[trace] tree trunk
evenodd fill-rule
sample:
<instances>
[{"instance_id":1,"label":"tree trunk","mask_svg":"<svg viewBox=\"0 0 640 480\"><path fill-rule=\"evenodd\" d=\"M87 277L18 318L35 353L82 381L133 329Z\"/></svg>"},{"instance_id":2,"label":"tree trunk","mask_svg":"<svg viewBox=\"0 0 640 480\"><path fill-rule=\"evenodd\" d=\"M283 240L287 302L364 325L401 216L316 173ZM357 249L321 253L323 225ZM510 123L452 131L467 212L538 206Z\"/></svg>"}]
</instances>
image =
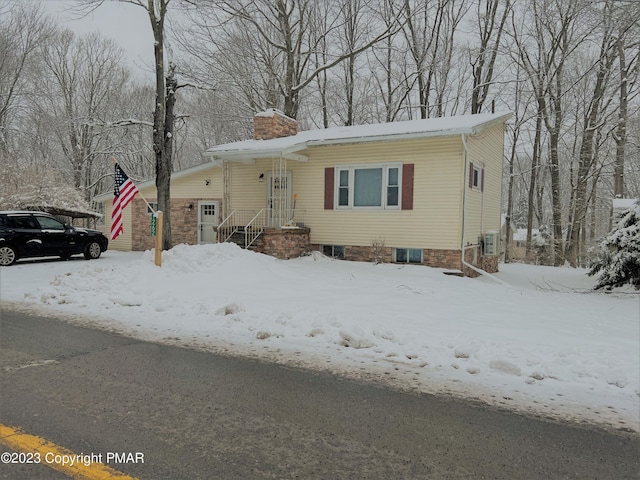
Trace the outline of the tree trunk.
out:
<instances>
[{"instance_id":1,"label":"tree trunk","mask_svg":"<svg viewBox=\"0 0 640 480\"><path fill-rule=\"evenodd\" d=\"M514 170L514 166L517 153L517 143L519 135L519 126L516 119L516 124L514 128L510 155L509 168L508 193L507 198L507 210L505 218L505 255L504 259L506 264L510 262L510 253L513 237L511 233L511 221L513 209Z\"/></svg>"},{"instance_id":2,"label":"tree trunk","mask_svg":"<svg viewBox=\"0 0 640 480\"><path fill-rule=\"evenodd\" d=\"M610 30L606 29L602 40L596 80L584 122L575 191L575 204L567 248L567 258L571 266L578 267L578 258L581 227L585 220L587 212L587 187L592 168L595 163L594 143L598 130L602 127L598 125L608 77L617 51L611 48ZM605 11L604 21L608 23L611 15Z\"/></svg>"},{"instance_id":3,"label":"tree trunk","mask_svg":"<svg viewBox=\"0 0 640 480\"><path fill-rule=\"evenodd\" d=\"M628 71L627 71L623 37L618 37L616 44L619 61L620 80L619 99L619 118L616 133L614 137L616 144L616 156L613 175L614 175L614 197L619 198L623 198L625 194L624 169L625 163L625 153L627 137L626 128L628 105L627 88L628 90Z\"/></svg>"},{"instance_id":4,"label":"tree trunk","mask_svg":"<svg viewBox=\"0 0 640 480\"><path fill-rule=\"evenodd\" d=\"M163 249L170 249L172 245L171 234L170 186L171 172L171 156L165 150L166 93L164 66L164 21L168 0L161 1L159 16L156 17L152 0L149 0L148 11L154 35L155 74L156 80L156 101L153 119L153 149L156 161L156 181L158 209L163 212Z\"/></svg>"},{"instance_id":5,"label":"tree trunk","mask_svg":"<svg viewBox=\"0 0 640 480\"><path fill-rule=\"evenodd\" d=\"M538 112L536 120L536 127L533 148L531 164L530 182L528 196L527 223L526 248L525 256L528 260L532 254L532 235L534 208L535 190L539 167L539 162L542 127L542 118L544 106L544 101L539 95L538 100Z\"/></svg>"}]
</instances>

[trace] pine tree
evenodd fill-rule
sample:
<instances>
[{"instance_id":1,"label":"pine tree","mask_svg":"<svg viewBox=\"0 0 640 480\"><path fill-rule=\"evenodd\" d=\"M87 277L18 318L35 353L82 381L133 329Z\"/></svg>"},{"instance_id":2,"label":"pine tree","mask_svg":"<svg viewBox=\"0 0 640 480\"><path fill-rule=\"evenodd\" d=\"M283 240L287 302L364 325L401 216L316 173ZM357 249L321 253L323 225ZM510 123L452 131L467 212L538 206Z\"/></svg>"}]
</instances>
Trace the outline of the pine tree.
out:
<instances>
[{"instance_id":1,"label":"pine tree","mask_svg":"<svg viewBox=\"0 0 640 480\"><path fill-rule=\"evenodd\" d=\"M633 285L636 289L640 289L640 200L622 214L612 230L601 243L588 275L594 275L600 273L595 289L619 287L628 284Z\"/></svg>"}]
</instances>

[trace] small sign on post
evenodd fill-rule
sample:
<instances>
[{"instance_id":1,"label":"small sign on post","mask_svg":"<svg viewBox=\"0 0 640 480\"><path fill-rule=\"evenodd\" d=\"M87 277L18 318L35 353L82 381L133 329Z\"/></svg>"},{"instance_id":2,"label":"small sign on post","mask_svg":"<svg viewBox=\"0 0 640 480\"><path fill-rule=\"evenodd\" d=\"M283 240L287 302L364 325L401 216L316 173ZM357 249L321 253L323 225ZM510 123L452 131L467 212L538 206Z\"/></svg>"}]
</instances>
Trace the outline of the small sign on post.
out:
<instances>
[{"instance_id":1,"label":"small sign on post","mask_svg":"<svg viewBox=\"0 0 640 480\"><path fill-rule=\"evenodd\" d=\"M156 266L161 266L162 260L161 256L162 254L162 243L163 245L162 236L162 231L163 211L156 211L153 216L157 217L155 222L156 226L155 245L155 258L154 262Z\"/></svg>"},{"instance_id":2,"label":"small sign on post","mask_svg":"<svg viewBox=\"0 0 640 480\"><path fill-rule=\"evenodd\" d=\"M150 233L152 237L155 237L156 236L157 228L156 230L157 223L155 214L152 214L151 217L151 222Z\"/></svg>"}]
</instances>

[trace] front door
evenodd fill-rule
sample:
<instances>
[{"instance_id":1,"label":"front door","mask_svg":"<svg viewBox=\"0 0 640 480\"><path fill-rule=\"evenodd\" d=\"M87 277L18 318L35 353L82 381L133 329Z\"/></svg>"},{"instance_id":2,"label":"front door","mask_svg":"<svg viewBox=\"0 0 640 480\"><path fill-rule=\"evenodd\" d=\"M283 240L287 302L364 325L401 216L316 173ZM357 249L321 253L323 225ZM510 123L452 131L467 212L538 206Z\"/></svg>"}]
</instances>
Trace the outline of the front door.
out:
<instances>
[{"instance_id":1,"label":"front door","mask_svg":"<svg viewBox=\"0 0 640 480\"><path fill-rule=\"evenodd\" d=\"M215 243L217 239L217 235L216 228L219 223L219 201L198 201L198 243Z\"/></svg>"}]
</instances>

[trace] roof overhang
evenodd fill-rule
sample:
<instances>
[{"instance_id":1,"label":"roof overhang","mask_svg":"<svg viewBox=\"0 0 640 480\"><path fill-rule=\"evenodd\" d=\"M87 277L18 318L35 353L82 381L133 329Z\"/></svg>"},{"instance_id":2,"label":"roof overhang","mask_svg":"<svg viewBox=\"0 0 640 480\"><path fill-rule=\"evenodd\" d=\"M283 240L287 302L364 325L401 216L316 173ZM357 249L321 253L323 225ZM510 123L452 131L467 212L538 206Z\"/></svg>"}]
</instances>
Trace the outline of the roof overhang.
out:
<instances>
[{"instance_id":1,"label":"roof overhang","mask_svg":"<svg viewBox=\"0 0 640 480\"><path fill-rule=\"evenodd\" d=\"M211 157L218 160L229 161L245 164L253 164L257 159L284 158L300 162L308 162L309 158L307 156L297 153L307 148L307 143L303 142L295 145L278 148L269 147L265 148L251 148L208 151L204 153L204 157Z\"/></svg>"},{"instance_id":2,"label":"roof overhang","mask_svg":"<svg viewBox=\"0 0 640 480\"><path fill-rule=\"evenodd\" d=\"M265 140L251 140L221 145L210 149L203 154L214 159L249 164L253 164L257 159L277 158L281 157L297 161L308 162L308 156L298 153L310 147L395 141L441 137L464 136L471 136L496 123L503 123L512 116L511 112L494 114L478 114L484 118L475 120L473 115L463 116L465 122L455 123L450 122L456 117L448 117L440 119L427 119L427 121L438 122L436 127L423 128L419 121L408 121L412 124L412 128L406 129L402 122L387 124L364 125L352 127L339 127L301 132L294 136ZM374 129L374 133L362 131L368 128Z\"/></svg>"}]
</instances>

